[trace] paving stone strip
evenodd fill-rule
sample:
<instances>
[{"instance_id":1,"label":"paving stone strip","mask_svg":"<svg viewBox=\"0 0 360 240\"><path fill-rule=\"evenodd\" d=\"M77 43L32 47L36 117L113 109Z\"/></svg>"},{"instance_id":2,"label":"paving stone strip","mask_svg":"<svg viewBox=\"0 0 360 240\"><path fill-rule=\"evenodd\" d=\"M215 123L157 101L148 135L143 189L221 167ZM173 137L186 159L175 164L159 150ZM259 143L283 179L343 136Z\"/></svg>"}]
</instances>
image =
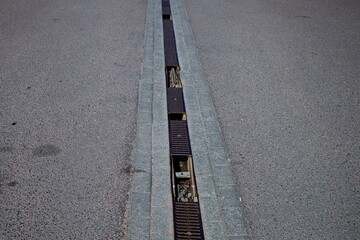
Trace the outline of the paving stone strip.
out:
<instances>
[{"instance_id":1,"label":"paving stone strip","mask_svg":"<svg viewBox=\"0 0 360 240\"><path fill-rule=\"evenodd\" d=\"M164 55L161 0L149 0L148 5L146 25L144 59L139 92L137 129L135 155L132 184L129 202L128 239L174 239L172 199L170 171L168 128ZM208 85L203 76L185 7L182 0L171 1L172 14L181 73L193 158L197 182L205 239L250 239L245 227L240 201L232 177L228 157L223 145L220 126L217 121Z\"/></svg>"}]
</instances>

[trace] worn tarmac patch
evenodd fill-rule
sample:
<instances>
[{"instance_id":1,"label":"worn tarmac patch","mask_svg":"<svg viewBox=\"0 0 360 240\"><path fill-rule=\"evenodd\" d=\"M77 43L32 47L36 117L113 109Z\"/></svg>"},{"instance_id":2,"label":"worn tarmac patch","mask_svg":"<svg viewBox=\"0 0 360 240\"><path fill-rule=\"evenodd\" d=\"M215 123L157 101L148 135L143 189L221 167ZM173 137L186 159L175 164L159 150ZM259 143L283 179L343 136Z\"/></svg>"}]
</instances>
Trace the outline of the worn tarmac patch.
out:
<instances>
[{"instance_id":1,"label":"worn tarmac patch","mask_svg":"<svg viewBox=\"0 0 360 240\"><path fill-rule=\"evenodd\" d=\"M54 145L50 144L46 144L35 148L34 150L33 148L33 155L38 157L42 157L53 156L59 154L61 151L62 150L58 147Z\"/></svg>"}]
</instances>

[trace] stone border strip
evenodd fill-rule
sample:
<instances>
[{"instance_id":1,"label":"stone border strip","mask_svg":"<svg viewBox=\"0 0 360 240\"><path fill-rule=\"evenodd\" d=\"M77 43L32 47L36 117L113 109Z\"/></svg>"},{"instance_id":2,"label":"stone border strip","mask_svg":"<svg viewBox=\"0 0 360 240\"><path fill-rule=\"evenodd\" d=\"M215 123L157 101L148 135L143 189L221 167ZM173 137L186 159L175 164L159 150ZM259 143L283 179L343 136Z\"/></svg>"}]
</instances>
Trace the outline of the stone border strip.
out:
<instances>
[{"instance_id":1,"label":"stone border strip","mask_svg":"<svg viewBox=\"0 0 360 240\"><path fill-rule=\"evenodd\" d=\"M169 152L167 120L166 91L166 83L164 73L164 63L161 0L148 0L145 34L144 59L141 76L139 92L136 141L135 152L135 158L133 164L133 173L129 199L128 239L140 240L147 239L173 239L172 208L171 194Z\"/></svg>"},{"instance_id":2,"label":"stone border strip","mask_svg":"<svg viewBox=\"0 0 360 240\"><path fill-rule=\"evenodd\" d=\"M251 239L246 230L240 199L237 195L236 187L232 177L232 173L230 169L228 157L223 144L221 132L216 116L211 97L210 90L202 72L200 61L197 56L197 51L183 0L171 0L173 19L178 50L178 57L182 70L183 88L189 127L190 140L192 145L193 155L193 160L195 167L204 231L206 240L214 239Z\"/></svg>"},{"instance_id":3,"label":"stone border strip","mask_svg":"<svg viewBox=\"0 0 360 240\"><path fill-rule=\"evenodd\" d=\"M163 32L162 7L161 0L155 0L155 14L154 45L154 66L153 81L154 85L153 92L153 109L152 162L152 182L151 205L151 223L150 234L151 239L173 239L173 222L172 201L170 171L169 148L168 117L167 119L167 104L166 81L164 72L165 66Z\"/></svg>"}]
</instances>

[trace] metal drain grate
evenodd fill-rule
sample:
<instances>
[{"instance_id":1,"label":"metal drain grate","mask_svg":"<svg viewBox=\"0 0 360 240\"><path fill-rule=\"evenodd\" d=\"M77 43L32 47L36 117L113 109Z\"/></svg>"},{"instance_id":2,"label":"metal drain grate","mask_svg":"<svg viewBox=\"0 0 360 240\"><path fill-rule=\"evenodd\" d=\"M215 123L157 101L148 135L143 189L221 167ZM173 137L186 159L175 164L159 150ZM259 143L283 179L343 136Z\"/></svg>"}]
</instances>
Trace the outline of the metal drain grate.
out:
<instances>
[{"instance_id":1,"label":"metal drain grate","mask_svg":"<svg viewBox=\"0 0 360 240\"><path fill-rule=\"evenodd\" d=\"M177 113L181 113L181 114L185 113L185 108L182 90L181 88L168 88L167 91L167 99L168 113L170 114Z\"/></svg>"},{"instance_id":2,"label":"metal drain grate","mask_svg":"<svg viewBox=\"0 0 360 240\"><path fill-rule=\"evenodd\" d=\"M170 19L171 17L171 13L170 2L166 0L163 0L162 3L162 9L163 19Z\"/></svg>"},{"instance_id":3,"label":"metal drain grate","mask_svg":"<svg viewBox=\"0 0 360 240\"><path fill-rule=\"evenodd\" d=\"M170 144L170 151L171 155L191 155L191 151L189 138L188 134L187 125L186 121L180 120L169 120L169 124Z\"/></svg>"},{"instance_id":4,"label":"metal drain grate","mask_svg":"<svg viewBox=\"0 0 360 240\"><path fill-rule=\"evenodd\" d=\"M168 67L173 67L178 70L179 69L179 65L177 55L177 51L173 26L172 21L173 20L165 19L163 21L164 36L164 40L165 60L165 66Z\"/></svg>"},{"instance_id":5,"label":"metal drain grate","mask_svg":"<svg viewBox=\"0 0 360 240\"><path fill-rule=\"evenodd\" d=\"M190 202L186 203L180 202L174 202L175 236L175 238L181 240L204 239L202 226L201 219L199 204L198 202Z\"/></svg>"}]
</instances>

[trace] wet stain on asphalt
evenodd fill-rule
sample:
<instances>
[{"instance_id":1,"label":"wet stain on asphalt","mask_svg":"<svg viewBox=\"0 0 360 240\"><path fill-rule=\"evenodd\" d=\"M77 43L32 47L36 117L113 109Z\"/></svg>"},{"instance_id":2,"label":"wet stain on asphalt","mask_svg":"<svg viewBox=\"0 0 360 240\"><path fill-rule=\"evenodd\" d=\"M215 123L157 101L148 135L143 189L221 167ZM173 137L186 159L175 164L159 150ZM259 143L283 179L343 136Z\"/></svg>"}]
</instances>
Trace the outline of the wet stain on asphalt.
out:
<instances>
[{"instance_id":1,"label":"wet stain on asphalt","mask_svg":"<svg viewBox=\"0 0 360 240\"><path fill-rule=\"evenodd\" d=\"M9 182L8 185L9 187L13 187L17 185L19 183L16 181L11 181L13 182Z\"/></svg>"},{"instance_id":2,"label":"wet stain on asphalt","mask_svg":"<svg viewBox=\"0 0 360 240\"><path fill-rule=\"evenodd\" d=\"M146 172L146 171L134 168L130 165L127 166L122 169L122 170L127 173L129 174L142 172Z\"/></svg>"},{"instance_id":3,"label":"wet stain on asphalt","mask_svg":"<svg viewBox=\"0 0 360 240\"><path fill-rule=\"evenodd\" d=\"M9 152L9 153L13 152L14 148L13 150L13 147L7 146L2 147L1 145L0 150L0 152L3 153Z\"/></svg>"},{"instance_id":4,"label":"wet stain on asphalt","mask_svg":"<svg viewBox=\"0 0 360 240\"><path fill-rule=\"evenodd\" d=\"M59 154L61 151L62 150L58 147L54 145L50 144L46 144L35 148L34 150L33 148L33 155L38 157L42 157L53 156Z\"/></svg>"},{"instance_id":5,"label":"wet stain on asphalt","mask_svg":"<svg viewBox=\"0 0 360 240\"><path fill-rule=\"evenodd\" d=\"M307 16L299 15L300 16L296 16L294 17L298 18L311 19L311 17Z\"/></svg>"}]
</instances>

